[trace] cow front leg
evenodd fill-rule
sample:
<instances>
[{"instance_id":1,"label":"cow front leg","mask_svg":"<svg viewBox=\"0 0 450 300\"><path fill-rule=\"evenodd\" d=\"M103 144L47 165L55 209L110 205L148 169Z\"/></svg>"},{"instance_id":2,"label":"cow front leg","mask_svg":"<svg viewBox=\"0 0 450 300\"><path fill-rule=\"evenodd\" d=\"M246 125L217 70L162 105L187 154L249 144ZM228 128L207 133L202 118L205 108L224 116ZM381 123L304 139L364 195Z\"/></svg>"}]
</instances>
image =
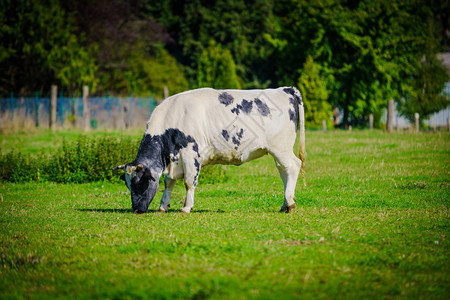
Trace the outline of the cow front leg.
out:
<instances>
[{"instance_id":1,"label":"cow front leg","mask_svg":"<svg viewBox=\"0 0 450 300\"><path fill-rule=\"evenodd\" d=\"M177 180L169 178L166 174L164 181L165 187L165 189L163 195L161 199L161 203L159 208L159 212L163 212L163 213L167 212L169 207L170 207L170 200L171 194Z\"/></svg>"},{"instance_id":2,"label":"cow front leg","mask_svg":"<svg viewBox=\"0 0 450 300\"><path fill-rule=\"evenodd\" d=\"M188 186L186 183L186 198L184 203L184 207L181 210L182 213L190 213L190 212L194 205L194 197L195 187L191 186Z\"/></svg>"},{"instance_id":3,"label":"cow front leg","mask_svg":"<svg viewBox=\"0 0 450 300\"><path fill-rule=\"evenodd\" d=\"M196 159L183 160L185 175L186 198L184 203L184 207L181 210L182 213L189 213L194 205L194 195L195 189L198 183L198 178L201 167L199 161L195 158Z\"/></svg>"}]
</instances>

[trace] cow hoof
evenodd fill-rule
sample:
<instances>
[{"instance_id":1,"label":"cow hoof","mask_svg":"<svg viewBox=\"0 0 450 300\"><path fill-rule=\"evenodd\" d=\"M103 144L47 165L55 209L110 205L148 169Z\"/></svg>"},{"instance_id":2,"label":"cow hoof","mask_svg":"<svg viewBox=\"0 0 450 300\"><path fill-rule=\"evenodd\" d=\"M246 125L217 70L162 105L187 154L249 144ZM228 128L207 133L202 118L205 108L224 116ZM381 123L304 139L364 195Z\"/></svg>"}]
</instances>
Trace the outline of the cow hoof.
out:
<instances>
[{"instance_id":1,"label":"cow hoof","mask_svg":"<svg viewBox=\"0 0 450 300\"><path fill-rule=\"evenodd\" d=\"M282 213L289 213L293 211L296 207L296 204L295 203L289 206L287 206L283 205L279 212Z\"/></svg>"},{"instance_id":2,"label":"cow hoof","mask_svg":"<svg viewBox=\"0 0 450 300\"><path fill-rule=\"evenodd\" d=\"M287 212L287 207L283 205L279 212L281 213L286 212Z\"/></svg>"},{"instance_id":3,"label":"cow hoof","mask_svg":"<svg viewBox=\"0 0 450 300\"><path fill-rule=\"evenodd\" d=\"M286 213L290 213L296 208L296 204L295 203L291 205L287 208L287 209Z\"/></svg>"}]
</instances>

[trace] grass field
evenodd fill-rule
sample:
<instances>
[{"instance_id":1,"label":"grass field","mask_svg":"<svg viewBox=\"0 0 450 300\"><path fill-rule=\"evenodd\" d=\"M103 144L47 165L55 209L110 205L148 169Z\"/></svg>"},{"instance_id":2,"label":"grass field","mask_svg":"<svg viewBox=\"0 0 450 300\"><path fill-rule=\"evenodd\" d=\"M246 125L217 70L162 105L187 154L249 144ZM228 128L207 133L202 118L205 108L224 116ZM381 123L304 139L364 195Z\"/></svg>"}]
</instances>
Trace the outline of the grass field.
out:
<instances>
[{"instance_id":1,"label":"grass field","mask_svg":"<svg viewBox=\"0 0 450 300\"><path fill-rule=\"evenodd\" d=\"M450 209L450 134L436 134L387 133L365 131L339 132L307 132L307 187L303 187L300 179L296 190L297 208L292 214L277 213L283 202L282 182L269 155L238 167L225 166L229 180L223 183L198 185L194 211L188 215L177 213L182 206L184 186L178 182L172 197L172 207L169 214L156 214L163 187L145 215L131 214L131 201L125 185L102 182L87 184L28 183L24 184L0 183L0 256L0 298L27 298L196 299L222 298L231 299L366 298L423 298L448 299L450 295L450 245L449 241ZM31 135L22 134L1 136L2 154L11 150L28 152L51 151L62 142L62 138L75 139L78 134L63 132L55 134L44 132ZM143 132L131 132L138 142ZM90 133L99 137L106 133Z\"/></svg>"}]
</instances>

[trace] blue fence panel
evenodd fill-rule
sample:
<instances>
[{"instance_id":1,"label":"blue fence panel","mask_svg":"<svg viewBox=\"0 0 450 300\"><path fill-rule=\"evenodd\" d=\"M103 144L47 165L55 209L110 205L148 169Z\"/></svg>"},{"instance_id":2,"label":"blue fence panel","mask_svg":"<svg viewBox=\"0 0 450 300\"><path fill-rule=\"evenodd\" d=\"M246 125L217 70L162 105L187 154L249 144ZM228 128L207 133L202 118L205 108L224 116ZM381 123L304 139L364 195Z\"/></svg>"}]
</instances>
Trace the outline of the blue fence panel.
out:
<instances>
[{"instance_id":1,"label":"blue fence panel","mask_svg":"<svg viewBox=\"0 0 450 300\"><path fill-rule=\"evenodd\" d=\"M112 128L121 129L133 127L145 128L145 125L156 103L152 97L148 98L124 97L106 97L89 97L89 105L91 124L92 128ZM12 97L8 97L0 98L0 127L4 127L13 122L20 124L27 122L31 124L38 123L40 127L48 128L49 124L50 97L42 98L38 96L30 97ZM57 100L56 107L56 113L57 127L82 127L83 105L83 101L81 97L65 97L59 93Z\"/></svg>"}]
</instances>

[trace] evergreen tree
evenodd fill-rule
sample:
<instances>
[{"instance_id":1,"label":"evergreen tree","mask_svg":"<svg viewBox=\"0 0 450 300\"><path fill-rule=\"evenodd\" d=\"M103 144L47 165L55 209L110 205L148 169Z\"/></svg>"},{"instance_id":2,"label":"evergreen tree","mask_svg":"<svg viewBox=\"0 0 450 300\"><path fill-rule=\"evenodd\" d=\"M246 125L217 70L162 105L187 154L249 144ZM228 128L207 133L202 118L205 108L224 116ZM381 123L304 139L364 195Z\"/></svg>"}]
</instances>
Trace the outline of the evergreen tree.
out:
<instances>
[{"instance_id":1,"label":"evergreen tree","mask_svg":"<svg viewBox=\"0 0 450 300\"><path fill-rule=\"evenodd\" d=\"M450 105L450 100L449 95L443 93L444 88L450 80L448 72L436 55L439 48L439 38L435 35L436 31L434 22L429 22L429 33L426 42L425 53L421 60L417 71L408 82L411 90L406 96L400 99L398 108L402 115L406 117L412 122L414 122L416 112L420 114L420 119L422 122L434 113Z\"/></svg>"},{"instance_id":2,"label":"evergreen tree","mask_svg":"<svg viewBox=\"0 0 450 300\"><path fill-rule=\"evenodd\" d=\"M211 40L209 47L202 51L198 64L197 79L197 87L210 87L220 89L240 89L241 85L236 74L236 68L231 54L229 50L223 49Z\"/></svg>"},{"instance_id":3,"label":"evergreen tree","mask_svg":"<svg viewBox=\"0 0 450 300\"><path fill-rule=\"evenodd\" d=\"M153 91L158 98L163 98L163 89L166 85L172 95L189 89L188 83L184 75L182 68L168 52L159 46L160 47L155 47L151 54L141 51L134 53L127 60L128 69L124 72L127 90L132 92L134 95L147 96Z\"/></svg>"},{"instance_id":4,"label":"evergreen tree","mask_svg":"<svg viewBox=\"0 0 450 300\"><path fill-rule=\"evenodd\" d=\"M298 81L298 87L300 88L304 102L305 108L305 116L308 126L319 127L322 123L322 119L330 123L332 111L332 107L328 102L328 92L325 80L320 75L318 66L314 62L312 57L309 54L302 69L302 73Z\"/></svg>"}]
</instances>

